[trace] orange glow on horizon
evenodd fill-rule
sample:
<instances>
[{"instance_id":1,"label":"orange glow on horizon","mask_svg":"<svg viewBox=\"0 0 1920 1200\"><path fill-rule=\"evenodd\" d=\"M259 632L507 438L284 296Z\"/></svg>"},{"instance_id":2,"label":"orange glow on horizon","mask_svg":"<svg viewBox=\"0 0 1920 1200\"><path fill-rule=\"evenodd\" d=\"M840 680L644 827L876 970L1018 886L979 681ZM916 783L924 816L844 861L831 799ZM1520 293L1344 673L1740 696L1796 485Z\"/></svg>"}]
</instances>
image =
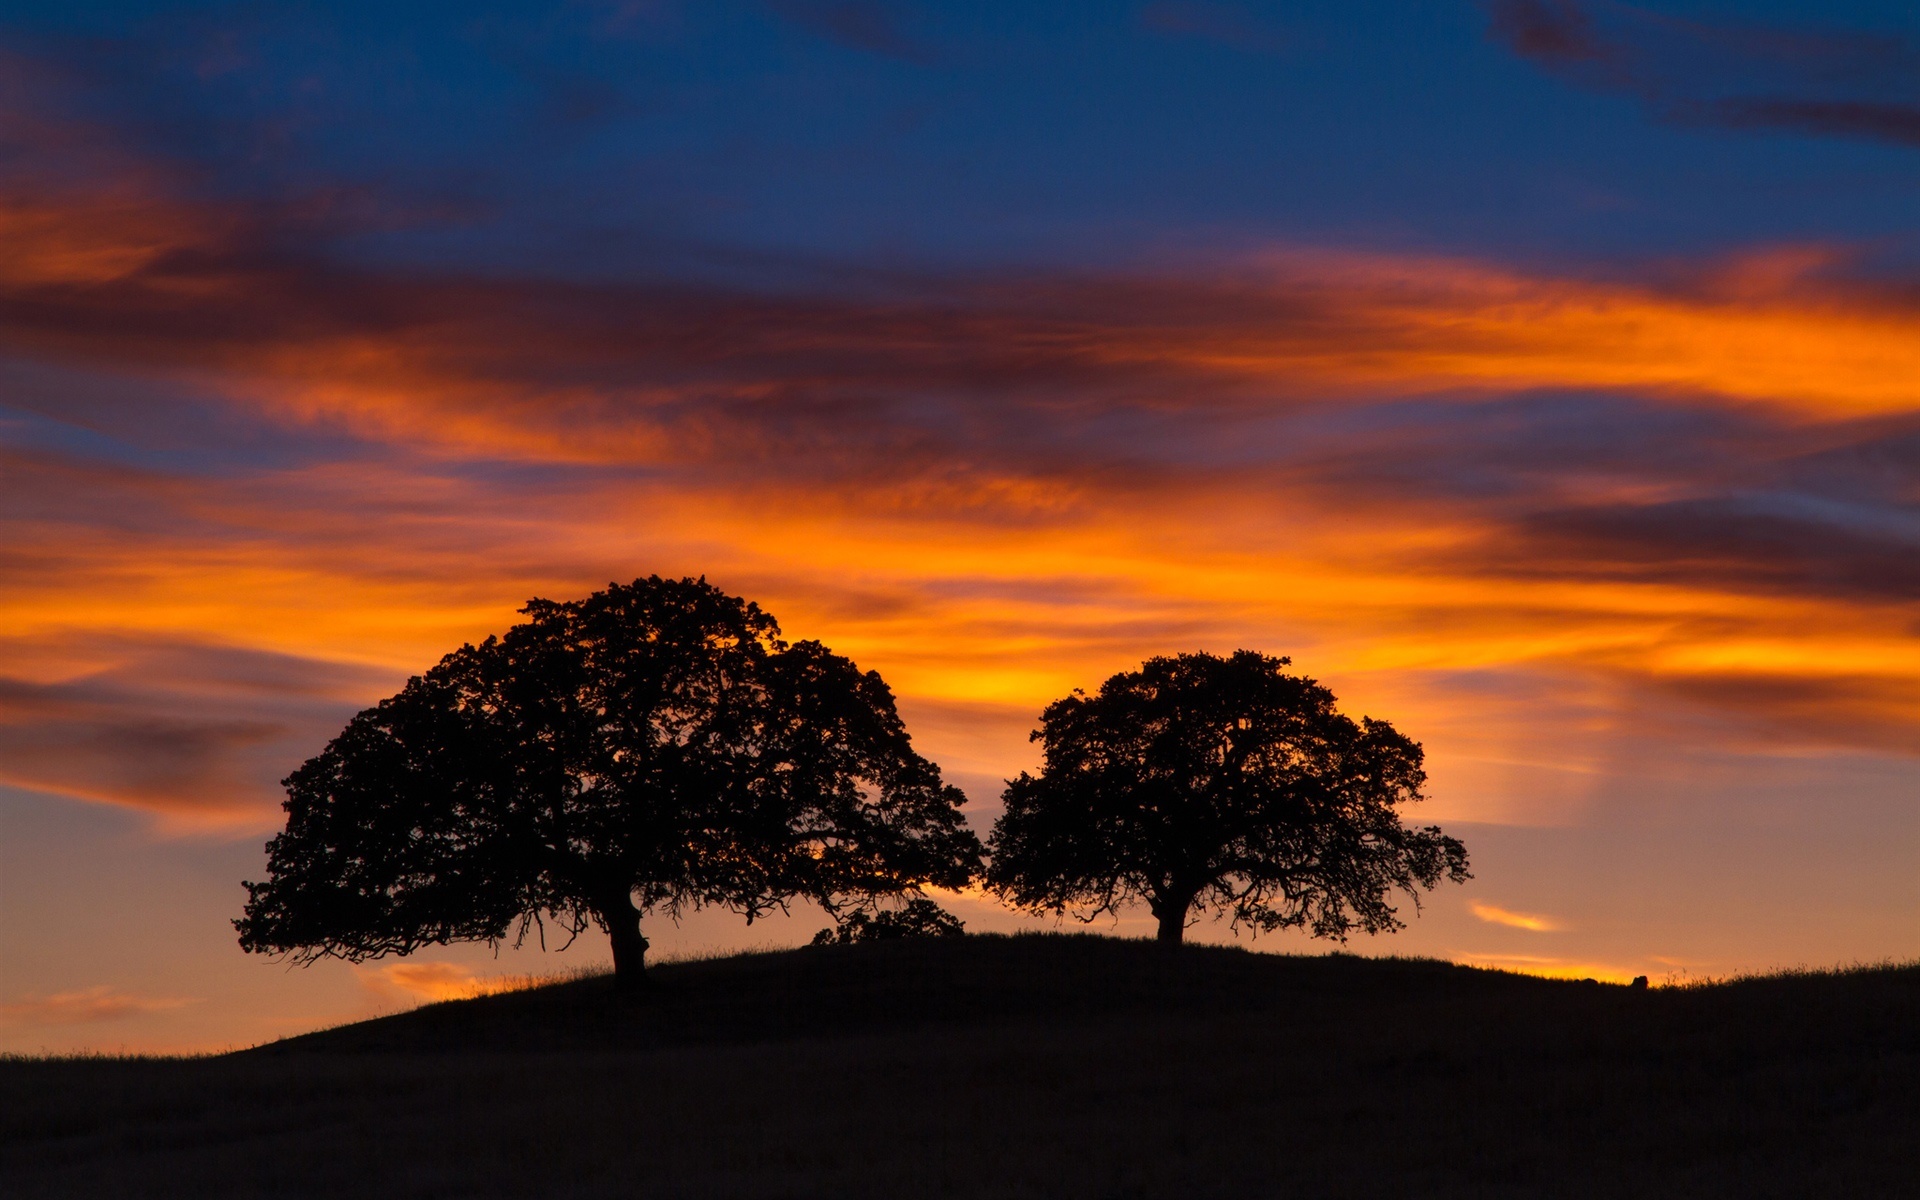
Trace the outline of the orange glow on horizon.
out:
<instances>
[{"instance_id":1,"label":"orange glow on horizon","mask_svg":"<svg viewBox=\"0 0 1920 1200\"><path fill-rule=\"evenodd\" d=\"M1534 956L1461 953L1453 956L1453 961L1463 965L1559 980L1589 980L1612 984L1626 984L1648 971L1605 963L1564 960Z\"/></svg>"}]
</instances>

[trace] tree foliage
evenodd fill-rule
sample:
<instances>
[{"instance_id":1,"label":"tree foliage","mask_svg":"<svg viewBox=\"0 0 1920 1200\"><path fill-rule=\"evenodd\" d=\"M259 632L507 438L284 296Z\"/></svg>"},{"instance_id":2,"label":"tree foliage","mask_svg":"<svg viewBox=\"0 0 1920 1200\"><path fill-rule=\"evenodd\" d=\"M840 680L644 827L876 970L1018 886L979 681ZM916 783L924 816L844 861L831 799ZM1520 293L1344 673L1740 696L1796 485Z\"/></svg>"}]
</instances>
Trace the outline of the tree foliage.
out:
<instances>
[{"instance_id":1,"label":"tree foliage","mask_svg":"<svg viewBox=\"0 0 1920 1200\"><path fill-rule=\"evenodd\" d=\"M886 940L957 937L965 934L964 923L933 901L924 897L913 897L900 908L875 912L853 911L834 928L821 929L811 941L815 946Z\"/></svg>"},{"instance_id":2,"label":"tree foliage","mask_svg":"<svg viewBox=\"0 0 1920 1200\"><path fill-rule=\"evenodd\" d=\"M646 946L639 918L717 904L753 919L805 896L835 914L928 885L962 887L979 869L980 846L959 812L963 797L912 747L885 682L816 642L783 643L773 617L701 580L650 577L573 602L531 601L507 634L459 649L390 698L356 716L329 746L286 779L288 828L269 843L268 880L246 885L251 899L236 926L246 950L355 960L460 940L494 940L552 922L573 936L593 922L609 932L620 977L638 979Z\"/></svg>"},{"instance_id":3,"label":"tree foliage","mask_svg":"<svg viewBox=\"0 0 1920 1200\"><path fill-rule=\"evenodd\" d=\"M1370 933L1402 927L1389 897L1398 890L1419 901L1417 889L1469 878L1465 847L1436 827L1405 829L1396 810L1423 798L1422 749L1383 720L1349 718L1336 711L1334 694L1311 679L1285 672L1290 660L1242 650L1227 659L1201 653L1150 659L1139 670L1114 675L1092 696L1077 692L1048 706L1033 737L1044 744L1043 770L1011 780L991 838L988 886L1017 907L1093 918L1142 901L1158 920L1161 939L1178 942L1196 905L1262 931L1304 926L1317 936L1340 938L1359 928Z\"/></svg>"}]
</instances>

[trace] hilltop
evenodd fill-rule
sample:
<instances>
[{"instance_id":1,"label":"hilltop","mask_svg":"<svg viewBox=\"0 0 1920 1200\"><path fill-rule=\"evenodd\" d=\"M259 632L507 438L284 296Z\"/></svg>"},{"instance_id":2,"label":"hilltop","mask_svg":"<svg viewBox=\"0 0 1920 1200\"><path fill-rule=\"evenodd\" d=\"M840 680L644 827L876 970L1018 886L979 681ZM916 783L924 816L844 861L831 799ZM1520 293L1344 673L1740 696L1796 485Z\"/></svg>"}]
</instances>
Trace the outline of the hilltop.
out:
<instances>
[{"instance_id":1,"label":"hilltop","mask_svg":"<svg viewBox=\"0 0 1920 1200\"><path fill-rule=\"evenodd\" d=\"M1113 1018L1185 1022L1200 1018L1362 1006L1399 1006L1414 995L1432 1003L1465 1000L1478 1012L1505 996L1533 996L1555 985L1535 978L1432 960L1262 954L1231 947L1189 945L1171 951L1152 943L1087 935L1040 934L895 941L744 954L655 966L647 993L636 999L619 994L610 975L426 1006L404 1013L274 1042L251 1053L278 1055L291 1053L639 1050L696 1044L765 1042L1014 1024L1080 1025ZM1587 998L1601 1004L1624 989L1596 987Z\"/></svg>"},{"instance_id":2,"label":"hilltop","mask_svg":"<svg viewBox=\"0 0 1920 1200\"><path fill-rule=\"evenodd\" d=\"M1920 966L1792 975L1654 991L1532 978L1429 961L1271 955L1080 936L1021 936L828 947L665 965L637 1003L597 978L433 1006L208 1059L0 1063L0 1165L13 1196L1086 1196L1755 1196L1910 1193L1920 1175Z\"/></svg>"}]
</instances>

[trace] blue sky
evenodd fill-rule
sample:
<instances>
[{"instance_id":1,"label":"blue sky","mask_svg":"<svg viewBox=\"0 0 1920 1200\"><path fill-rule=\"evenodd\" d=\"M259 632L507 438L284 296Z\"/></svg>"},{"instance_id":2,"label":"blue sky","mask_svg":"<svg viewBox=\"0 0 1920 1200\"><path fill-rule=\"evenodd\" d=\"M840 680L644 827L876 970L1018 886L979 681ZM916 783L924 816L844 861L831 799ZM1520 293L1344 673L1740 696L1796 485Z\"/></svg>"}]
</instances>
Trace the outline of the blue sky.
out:
<instances>
[{"instance_id":1,"label":"blue sky","mask_svg":"<svg viewBox=\"0 0 1920 1200\"><path fill-rule=\"evenodd\" d=\"M1776 241L1844 239L1909 247L1916 147L1883 137L1817 134L1786 125L1734 128L1683 112L1684 101L1772 93L1913 105L1916 17L1900 5L1621 6L1416 4L918 5L799 0L773 4L490 6L63 6L14 14L15 50L43 63L56 104L98 119L206 194L339 207L324 223L357 253L577 274L805 268L1116 264L1282 241L1487 252L1510 258L1640 259ZM1637 67L1593 67L1519 52L1511 9L1530 7L1615 32ZM1838 48L1794 59L1753 32Z\"/></svg>"}]
</instances>

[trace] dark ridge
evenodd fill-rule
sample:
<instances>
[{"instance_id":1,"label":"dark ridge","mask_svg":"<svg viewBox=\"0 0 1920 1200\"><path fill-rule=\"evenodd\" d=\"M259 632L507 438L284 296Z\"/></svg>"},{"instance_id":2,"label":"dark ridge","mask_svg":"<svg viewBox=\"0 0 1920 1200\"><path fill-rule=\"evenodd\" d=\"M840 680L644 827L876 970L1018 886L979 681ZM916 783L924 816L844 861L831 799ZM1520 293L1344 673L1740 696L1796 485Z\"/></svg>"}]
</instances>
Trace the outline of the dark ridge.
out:
<instances>
[{"instance_id":1,"label":"dark ridge","mask_svg":"<svg viewBox=\"0 0 1920 1200\"><path fill-rule=\"evenodd\" d=\"M655 967L648 992L636 998L618 994L609 975L426 1007L279 1041L243 1053L296 1053L637 1050L674 1046L848 1036L936 1027L1038 1022L1079 1024L1109 1018L1149 1015L1171 1019L1363 1005L1378 1008L1448 996L1487 1001L1570 985L1432 960L1280 955L1203 945L1175 947L1092 935L1031 934L877 942L747 954ZM1589 984L1603 993L1624 989Z\"/></svg>"}]
</instances>

